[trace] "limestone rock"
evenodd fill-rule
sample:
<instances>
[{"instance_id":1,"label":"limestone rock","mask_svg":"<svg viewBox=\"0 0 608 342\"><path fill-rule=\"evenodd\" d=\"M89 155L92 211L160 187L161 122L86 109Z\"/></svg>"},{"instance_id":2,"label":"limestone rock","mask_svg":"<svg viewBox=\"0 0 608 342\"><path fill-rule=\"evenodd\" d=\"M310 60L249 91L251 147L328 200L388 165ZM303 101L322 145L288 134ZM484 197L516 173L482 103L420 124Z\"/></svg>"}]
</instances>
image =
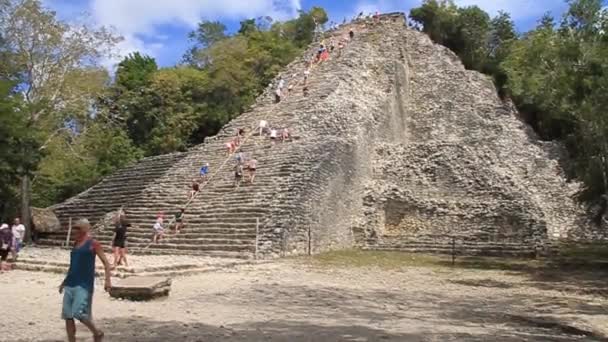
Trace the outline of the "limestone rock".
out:
<instances>
[{"instance_id":1,"label":"limestone rock","mask_svg":"<svg viewBox=\"0 0 608 342\"><path fill-rule=\"evenodd\" d=\"M162 277L134 276L117 281L112 287L109 292L111 297L116 298L133 300L138 301L143 301L165 296L168 296L171 288L171 279Z\"/></svg>"},{"instance_id":2,"label":"limestone rock","mask_svg":"<svg viewBox=\"0 0 608 342\"><path fill-rule=\"evenodd\" d=\"M35 227L37 231L45 233L56 232L61 229L61 225L59 220L55 214L51 209L36 208L32 207L31 210L32 220Z\"/></svg>"}]
</instances>

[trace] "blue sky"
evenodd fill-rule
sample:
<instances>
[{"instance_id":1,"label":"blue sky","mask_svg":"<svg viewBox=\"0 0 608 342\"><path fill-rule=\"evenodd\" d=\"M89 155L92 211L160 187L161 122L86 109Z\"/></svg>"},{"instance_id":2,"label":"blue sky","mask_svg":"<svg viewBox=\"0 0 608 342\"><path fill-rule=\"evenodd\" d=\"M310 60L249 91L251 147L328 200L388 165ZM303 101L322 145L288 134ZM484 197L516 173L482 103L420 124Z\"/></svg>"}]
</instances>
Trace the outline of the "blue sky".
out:
<instances>
[{"instance_id":1,"label":"blue sky","mask_svg":"<svg viewBox=\"0 0 608 342\"><path fill-rule=\"evenodd\" d=\"M277 19L286 19L295 16L298 9L306 10L314 6L321 6L327 10L331 19L341 22L344 17L351 17L361 11L372 12L407 11L411 8L419 5L422 0L239 0L43 0L46 6L56 11L61 18L70 21L85 12L89 17L89 21L99 25L109 26L126 39L117 48L118 55L124 55L134 51L140 51L156 58L160 66L171 66L180 60L188 45L187 35L200 19L219 20L223 22L232 30L238 29L239 21L248 18L268 15ZM558 18L566 8L565 0L454 0L459 5L477 5L492 14L500 10L510 12L519 30L524 31L535 25L536 21L546 12L551 12ZM117 58L107 64L116 63Z\"/></svg>"}]
</instances>

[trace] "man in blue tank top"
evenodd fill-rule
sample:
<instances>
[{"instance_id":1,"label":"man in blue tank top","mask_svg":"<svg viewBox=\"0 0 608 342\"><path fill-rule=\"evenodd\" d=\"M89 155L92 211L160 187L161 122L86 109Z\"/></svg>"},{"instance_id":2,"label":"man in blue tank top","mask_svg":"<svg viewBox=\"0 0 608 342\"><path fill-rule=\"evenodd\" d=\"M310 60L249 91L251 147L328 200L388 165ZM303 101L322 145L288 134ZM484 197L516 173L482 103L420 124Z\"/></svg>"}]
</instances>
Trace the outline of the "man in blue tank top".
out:
<instances>
[{"instance_id":1,"label":"man in blue tank top","mask_svg":"<svg viewBox=\"0 0 608 342\"><path fill-rule=\"evenodd\" d=\"M88 327L93 334L95 342L100 342L103 338L103 332L96 328L92 320L91 312L95 275L95 263L96 257L99 257L104 266L105 274L105 290L111 289L111 280L110 265L100 244L90 236L90 225L87 219L80 219L72 227L74 239L74 247L71 252L69 269L65 279L61 284L59 288L60 293L64 292L62 317L66 322L66 330L69 342L76 342L76 329L75 320L81 321L84 325Z\"/></svg>"}]
</instances>

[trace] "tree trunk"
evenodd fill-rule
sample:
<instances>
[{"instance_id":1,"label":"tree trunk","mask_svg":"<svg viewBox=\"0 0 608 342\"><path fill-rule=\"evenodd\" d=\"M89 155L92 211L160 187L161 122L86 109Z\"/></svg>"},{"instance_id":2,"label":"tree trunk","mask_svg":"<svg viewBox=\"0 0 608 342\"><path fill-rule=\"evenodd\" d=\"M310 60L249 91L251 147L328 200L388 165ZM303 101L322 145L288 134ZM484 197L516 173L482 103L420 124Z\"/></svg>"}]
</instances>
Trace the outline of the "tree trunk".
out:
<instances>
[{"instance_id":1,"label":"tree trunk","mask_svg":"<svg viewBox=\"0 0 608 342\"><path fill-rule=\"evenodd\" d=\"M22 224L26 227L25 236L25 242L31 242L32 234L31 216L30 209L30 179L29 175L22 176L21 193L21 220Z\"/></svg>"}]
</instances>

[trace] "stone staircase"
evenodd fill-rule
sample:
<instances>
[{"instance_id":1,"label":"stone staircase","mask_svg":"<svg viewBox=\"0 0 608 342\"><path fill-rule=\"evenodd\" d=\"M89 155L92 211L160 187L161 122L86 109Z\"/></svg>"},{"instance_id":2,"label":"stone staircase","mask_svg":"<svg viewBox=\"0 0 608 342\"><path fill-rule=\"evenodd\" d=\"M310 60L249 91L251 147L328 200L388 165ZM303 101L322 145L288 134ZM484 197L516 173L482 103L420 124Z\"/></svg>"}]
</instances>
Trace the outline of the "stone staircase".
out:
<instances>
[{"instance_id":1,"label":"stone staircase","mask_svg":"<svg viewBox=\"0 0 608 342\"><path fill-rule=\"evenodd\" d=\"M498 240L493 241L489 240L484 241L479 239L474 236L466 237L461 236L452 238L448 236L430 235L414 235L406 236L382 236L379 240L375 239L368 239L363 247L364 250L388 251L397 251L413 253L448 254L449 255L476 255L505 257L535 257L537 254L534 244L520 241Z\"/></svg>"},{"instance_id":2,"label":"stone staircase","mask_svg":"<svg viewBox=\"0 0 608 342\"><path fill-rule=\"evenodd\" d=\"M118 210L121 206L126 206L143 192L146 187L162 175L184 156L181 152L153 157L145 158L134 165L120 170L105 178L101 182L84 192L60 204L51 207L59 219L63 227L67 229L69 222L69 218L85 217L94 225L101 221L107 213ZM43 245L48 242L52 245L54 241L65 239L65 231L48 234L40 241Z\"/></svg>"},{"instance_id":3,"label":"stone staircase","mask_svg":"<svg viewBox=\"0 0 608 342\"><path fill-rule=\"evenodd\" d=\"M299 253L303 252L303 236L310 233L309 217L324 196L325 185L333 173L323 169L325 164L333 164L332 153L345 150L347 145L337 137L350 129L331 115L336 105L328 100L353 73L358 64L368 63L365 52L374 46L379 30L368 30L359 22L330 33L326 36L345 37L353 26L358 30L357 39L347 46L340 59L335 57L315 67L308 79L308 96L304 96L301 83L305 66L305 57L301 58L288 65L282 74L287 83L297 84L286 98L278 104L273 103L273 88L269 86L250 110L231 121L215 136L206 139L204 144L195 147L184 153L145 159L133 167L122 170L80 195L53 208L66 228L69 217L88 217L93 223L97 223L96 237L108 246L113 235L111 226L101 220L105 214L123 206L132 227L128 232L128 251L143 254L186 254L238 258L255 258L258 251L265 256L276 256L286 251L287 240L295 241ZM161 211L166 214L165 223L172 221L173 215L189 201L187 197L192 179L198 176L198 170L205 163L209 163L211 179L190 203L184 217L185 227L179 235L169 234L158 244L150 244L156 215ZM248 184L246 170L243 184L237 189L233 184L234 155L227 156L225 143L231 139L239 128L246 128L246 138L238 150L247 156L257 158L258 166L255 184ZM275 128L289 128L293 136L289 141L273 143L268 137L258 135L257 126L260 120L267 120ZM39 241L43 246L59 246L65 241L65 229L61 233L45 237ZM386 17L387 24L400 25L393 17ZM305 54L312 55L318 47L314 43ZM362 96L366 89L362 89L352 94ZM388 60L394 57L394 51L389 51ZM345 106L353 106L346 101Z\"/></svg>"},{"instance_id":4,"label":"stone staircase","mask_svg":"<svg viewBox=\"0 0 608 342\"><path fill-rule=\"evenodd\" d=\"M129 255L129 267L121 266L112 270L112 277L121 278L136 276L186 276L198 273L209 272L237 267L262 263L267 261L220 258L216 258L205 256L188 256L182 255L169 258L163 255L154 256L150 255ZM62 249L38 248L28 247L23 250L18 260L12 264L15 269L50 273L65 274L69 267L70 251ZM96 271L99 280L103 279L104 269L102 263L96 262Z\"/></svg>"}]
</instances>

